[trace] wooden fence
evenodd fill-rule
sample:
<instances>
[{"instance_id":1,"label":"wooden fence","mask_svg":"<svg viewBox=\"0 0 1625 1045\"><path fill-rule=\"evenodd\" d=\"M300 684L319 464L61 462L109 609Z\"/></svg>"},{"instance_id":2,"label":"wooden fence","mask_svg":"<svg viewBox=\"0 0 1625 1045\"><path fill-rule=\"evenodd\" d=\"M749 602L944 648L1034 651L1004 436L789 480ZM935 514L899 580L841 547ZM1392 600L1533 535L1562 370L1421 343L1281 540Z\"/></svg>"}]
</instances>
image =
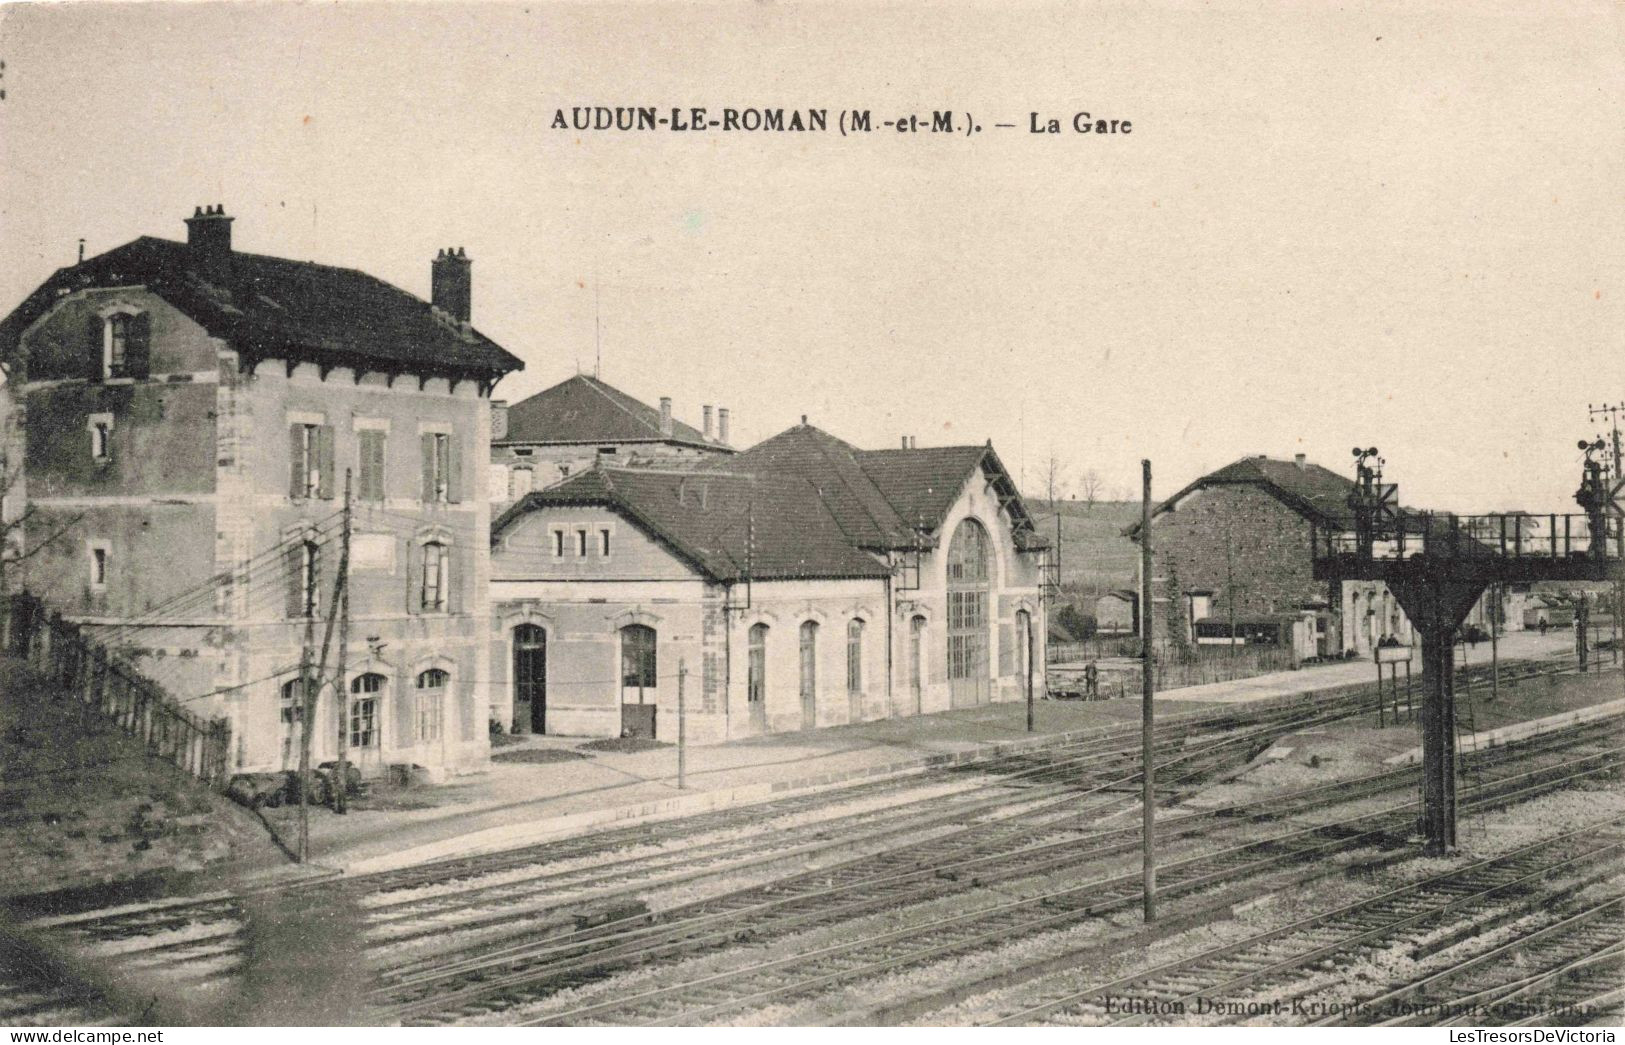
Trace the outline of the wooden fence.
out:
<instances>
[{"instance_id":1,"label":"wooden fence","mask_svg":"<svg viewBox=\"0 0 1625 1045\"><path fill-rule=\"evenodd\" d=\"M173 698L85 634L78 625L63 621L59 613L53 613L36 597L25 592L0 599L0 648L27 661L30 667L118 724L125 732L144 741L149 753L210 784L222 786L229 771L230 727L225 719L206 720L184 708Z\"/></svg>"},{"instance_id":2,"label":"wooden fence","mask_svg":"<svg viewBox=\"0 0 1625 1045\"><path fill-rule=\"evenodd\" d=\"M1268 673L1292 670L1298 666L1289 647L1252 646L1238 648L1196 652L1180 655L1170 651L1159 654L1155 666L1155 689L1161 691L1252 677ZM1135 661L1120 657L1099 659L1096 694L1102 698L1139 695L1141 689L1141 668ZM1065 667L1059 667L1054 660L1047 672L1050 691L1057 693L1083 693L1085 689L1083 666L1076 661L1067 661Z\"/></svg>"}]
</instances>

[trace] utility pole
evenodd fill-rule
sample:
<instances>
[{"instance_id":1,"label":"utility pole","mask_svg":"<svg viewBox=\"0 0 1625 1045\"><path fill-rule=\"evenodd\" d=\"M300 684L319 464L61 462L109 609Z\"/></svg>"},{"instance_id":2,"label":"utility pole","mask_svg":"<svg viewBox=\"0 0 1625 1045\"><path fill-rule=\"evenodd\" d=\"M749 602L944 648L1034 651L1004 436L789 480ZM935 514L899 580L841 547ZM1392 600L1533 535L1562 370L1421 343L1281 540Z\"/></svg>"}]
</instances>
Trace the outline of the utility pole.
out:
<instances>
[{"instance_id":1,"label":"utility pole","mask_svg":"<svg viewBox=\"0 0 1625 1045\"><path fill-rule=\"evenodd\" d=\"M1502 585L1498 583L1490 588L1491 595L1490 636L1492 661L1491 684L1491 701L1497 699L1499 694L1498 654L1498 633L1502 614L1503 592Z\"/></svg>"},{"instance_id":2,"label":"utility pole","mask_svg":"<svg viewBox=\"0 0 1625 1045\"><path fill-rule=\"evenodd\" d=\"M1025 643L1026 650L1024 660L1025 668L1026 724L1028 733L1035 731L1035 716L1033 671L1034 639L1032 617L1028 615L1025 635L1022 639Z\"/></svg>"},{"instance_id":3,"label":"utility pole","mask_svg":"<svg viewBox=\"0 0 1625 1045\"><path fill-rule=\"evenodd\" d=\"M341 607L347 608L347 582L350 536L350 474L347 469L346 475L340 559L335 579L330 612L325 626L321 648L315 671L317 704L325 675L336 624L341 616ZM343 775L347 724L346 715L348 710L341 666L338 679L334 685L334 701L339 711L339 774ZM309 815L302 806L302 818ZM345 786L341 782L337 789L342 792Z\"/></svg>"},{"instance_id":4,"label":"utility pole","mask_svg":"<svg viewBox=\"0 0 1625 1045\"><path fill-rule=\"evenodd\" d=\"M352 528L352 478L350 469L346 469L345 480L339 576L336 585L338 596L337 608L339 624L334 689L339 710L339 731L336 773L337 783L334 791L333 808L335 813L342 814L347 812L348 767L347 762L348 730L348 701L346 685L347 650L350 596L348 582L348 574Z\"/></svg>"},{"instance_id":5,"label":"utility pole","mask_svg":"<svg viewBox=\"0 0 1625 1045\"><path fill-rule=\"evenodd\" d=\"M299 768L299 811L297 849L298 862L306 863L309 856L309 797L312 779L311 772L312 732L315 713L315 686L313 677L314 633L315 622L312 604L319 574L314 556L320 553L313 551L309 561L305 560L301 550L300 571L301 595L305 617L299 669L301 732Z\"/></svg>"},{"instance_id":6,"label":"utility pole","mask_svg":"<svg viewBox=\"0 0 1625 1045\"><path fill-rule=\"evenodd\" d=\"M1623 447L1619 423L1620 415L1625 412L1625 403L1594 405L1588 404L1588 416L1592 421L1607 416L1610 425L1613 468L1612 478L1617 482L1625 477L1625 447ZM1614 585L1614 604L1612 614L1613 624L1611 629L1613 662L1618 662L1620 655L1620 618L1625 612L1625 578L1616 578Z\"/></svg>"},{"instance_id":7,"label":"utility pole","mask_svg":"<svg viewBox=\"0 0 1625 1045\"><path fill-rule=\"evenodd\" d=\"M677 754L678 758L678 789L686 789L686 731L685 694L687 673L685 660L679 659L677 702L678 734Z\"/></svg>"},{"instance_id":8,"label":"utility pole","mask_svg":"<svg viewBox=\"0 0 1625 1045\"><path fill-rule=\"evenodd\" d=\"M1142 462L1141 582L1142 650L1142 748L1143 916L1146 923L1155 922L1154 799L1153 727L1154 663L1150 609L1153 601L1152 554L1152 477L1151 462L1145 458Z\"/></svg>"}]
</instances>

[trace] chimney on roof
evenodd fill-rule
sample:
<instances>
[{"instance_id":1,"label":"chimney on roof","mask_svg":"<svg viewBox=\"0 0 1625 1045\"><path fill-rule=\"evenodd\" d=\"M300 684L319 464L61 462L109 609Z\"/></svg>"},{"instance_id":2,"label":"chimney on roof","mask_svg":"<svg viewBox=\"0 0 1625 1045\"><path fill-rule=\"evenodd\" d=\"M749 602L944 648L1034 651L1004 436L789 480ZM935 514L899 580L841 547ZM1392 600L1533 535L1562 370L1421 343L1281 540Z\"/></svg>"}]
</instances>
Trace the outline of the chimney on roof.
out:
<instances>
[{"instance_id":1,"label":"chimney on roof","mask_svg":"<svg viewBox=\"0 0 1625 1045\"><path fill-rule=\"evenodd\" d=\"M662 396L659 401L660 405L660 431L662 436L669 437L673 435L672 399L668 396Z\"/></svg>"},{"instance_id":2,"label":"chimney on roof","mask_svg":"<svg viewBox=\"0 0 1625 1045\"><path fill-rule=\"evenodd\" d=\"M506 401L492 399L491 404L491 422L490 439L499 440L506 438L508 426L508 405Z\"/></svg>"},{"instance_id":3,"label":"chimney on roof","mask_svg":"<svg viewBox=\"0 0 1625 1045\"><path fill-rule=\"evenodd\" d=\"M713 406L708 404L702 407L703 427L703 435L706 441L711 441L713 437Z\"/></svg>"},{"instance_id":4,"label":"chimney on roof","mask_svg":"<svg viewBox=\"0 0 1625 1045\"><path fill-rule=\"evenodd\" d=\"M901 449L907 450L909 447L909 437L905 435L901 437Z\"/></svg>"},{"instance_id":5,"label":"chimney on roof","mask_svg":"<svg viewBox=\"0 0 1625 1045\"><path fill-rule=\"evenodd\" d=\"M195 207L193 216L184 220L188 230L188 244L193 266L209 283L229 284L232 264L231 224L234 219L226 215L222 203L212 206Z\"/></svg>"},{"instance_id":6,"label":"chimney on roof","mask_svg":"<svg viewBox=\"0 0 1625 1045\"><path fill-rule=\"evenodd\" d=\"M729 445L730 411L725 407L718 407L717 413L718 423L717 441L724 445Z\"/></svg>"},{"instance_id":7,"label":"chimney on roof","mask_svg":"<svg viewBox=\"0 0 1625 1045\"><path fill-rule=\"evenodd\" d=\"M431 303L461 324L471 321L471 262L462 247L442 249L433 261L431 268Z\"/></svg>"},{"instance_id":8,"label":"chimney on roof","mask_svg":"<svg viewBox=\"0 0 1625 1045\"><path fill-rule=\"evenodd\" d=\"M1297 453L1294 458L1294 463L1299 470L1306 470L1306 455L1303 453Z\"/></svg>"}]
</instances>

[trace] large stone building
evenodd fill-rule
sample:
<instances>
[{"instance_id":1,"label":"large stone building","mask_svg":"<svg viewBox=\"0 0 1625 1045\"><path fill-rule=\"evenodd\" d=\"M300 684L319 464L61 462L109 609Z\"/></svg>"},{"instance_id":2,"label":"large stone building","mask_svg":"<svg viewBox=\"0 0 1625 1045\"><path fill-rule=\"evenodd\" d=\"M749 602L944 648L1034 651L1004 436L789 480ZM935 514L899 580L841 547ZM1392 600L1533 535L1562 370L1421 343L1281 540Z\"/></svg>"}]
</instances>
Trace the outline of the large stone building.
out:
<instances>
[{"instance_id":1,"label":"large stone building","mask_svg":"<svg viewBox=\"0 0 1625 1045\"><path fill-rule=\"evenodd\" d=\"M600 464L607 467L682 466L734 451L729 444L730 410L703 406L703 431L674 418L671 397L661 397L658 410L592 376L577 375L511 406L493 403L491 497L495 503L511 503L534 489L541 489Z\"/></svg>"},{"instance_id":2,"label":"large stone building","mask_svg":"<svg viewBox=\"0 0 1625 1045\"><path fill-rule=\"evenodd\" d=\"M301 728L298 671L304 639L330 612L345 475L351 476L355 505L344 725L331 693L321 694L316 758L331 758L341 727L365 771L398 761L446 772L483 764L488 752L485 694L489 572L487 468L492 386L522 363L471 326L471 264L462 251L442 251L432 264L432 304L358 271L234 250L230 216L212 207L192 215L186 243L143 237L56 273L0 323L0 346L21 411L30 513L26 539L41 549L23 564L22 583L123 651L136 666L203 715L230 719L238 769L274 769L295 764Z\"/></svg>"},{"instance_id":3,"label":"large stone building","mask_svg":"<svg viewBox=\"0 0 1625 1045\"><path fill-rule=\"evenodd\" d=\"M804 422L743 453L692 469L598 467L519 500L495 522L493 536L493 717L520 730L611 736L630 730L672 739L680 685L688 737L706 742L1018 699L1042 685L1046 625L1040 591L1046 547L991 445L864 452Z\"/></svg>"},{"instance_id":4,"label":"large stone building","mask_svg":"<svg viewBox=\"0 0 1625 1045\"><path fill-rule=\"evenodd\" d=\"M1249 456L1196 480L1161 503L1152 515L1155 603L1146 620L1158 645L1229 641L1233 629L1240 642L1274 635L1284 644L1295 631L1310 655L1331 656L1350 650L1367 656L1376 642L1390 637L1410 645L1412 627L1395 599L1382 582L1318 581L1313 576L1311 530L1353 529L1349 497L1355 482L1298 456L1291 461ZM1138 540L1136 525L1127 532Z\"/></svg>"}]
</instances>

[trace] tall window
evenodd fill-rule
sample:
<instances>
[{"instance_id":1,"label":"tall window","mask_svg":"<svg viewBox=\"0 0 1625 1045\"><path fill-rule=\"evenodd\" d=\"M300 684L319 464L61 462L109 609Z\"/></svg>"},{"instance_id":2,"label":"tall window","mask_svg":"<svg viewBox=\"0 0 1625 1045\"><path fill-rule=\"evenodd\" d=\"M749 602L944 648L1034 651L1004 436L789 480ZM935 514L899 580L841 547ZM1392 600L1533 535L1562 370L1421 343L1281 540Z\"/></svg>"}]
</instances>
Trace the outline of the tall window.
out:
<instances>
[{"instance_id":1,"label":"tall window","mask_svg":"<svg viewBox=\"0 0 1625 1045\"><path fill-rule=\"evenodd\" d=\"M564 554L565 542L565 533L561 530L554 530L552 534L553 540L553 556L556 558L562 558Z\"/></svg>"},{"instance_id":2,"label":"tall window","mask_svg":"<svg viewBox=\"0 0 1625 1045\"><path fill-rule=\"evenodd\" d=\"M357 496L361 501L380 502L385 499L385 456L386 434L383 430L367 429L358 432L359 460L359 471Z\"/></svg>"},{"instance_id":3,"label":"tall window","mask_svg":"<svg viewBox=\"0 0 1625 1045\"><path fill-rule=\"evenodd\" d=\"M800 693L804 698L812 696L816 693L817 653L817 644L818 624L813 621L806 621L800 627Z\"/></svg>"},{"instance_id":4,"label":"tall window","mask_svg":"<svg viewBox=\"0 0 1625 1045\"><path fill-rule=\"evenodd\" d=\"M93 589L103 589L107 586L108 566L108 549L103 546L95 546L90 549L90 584Z\"/></svg>"},{"instance_id":5,"label":"tall window","mask_svg":"<svg viewBox=\"0 0 1625 1045\"><path fill-rule=\"evenodd\" d=\"M909 641L909 657L908 669L911 692L917 705L923 689L925 644L924 639L926 628L926 619L921 616L914 616L911 621Z\"/></svg>"},{"instance_id":6,"label":"tall window","mask_svg":"<svg viewBox=\"0 0 1625 1045\"><path fill-rule=\"evenodd\" d=\"M862 664L864 621L855 618L849 622L847 630L847 688L849 695L863 692L863 675Z\"/></svg>"},{"instance_id":7,"label":"tall window","mask_svg":"<svg viewBox=\"0 0 1625 1045\"><path fill-rule=\"evenodd\" d=\"M1029 661L1031 637L1031 619L1028 611L1022 610L1015 613L1015 660L1017 677L1020 681L1021 693L1025 696L1030 681L1029 672Z\"/></svg>"},{"instance_id":8,"label":"tall window","mask_svg":"<svg viewBox=\"0 0 1625 1045\"><path fill-rule=\"evenodd\" d=\"M422 498L425 502L446 503L460 500L460 480L457 447L452 436L445 433L424 433L422 437Z\"/></svg>"},{"instance_id":9,"label":"tall window","mask_svg":"<svg viewBox=\"0 0 1625 1045\"><path fill-rule=\"evenodd\" d=\"M588 531L585 529L577 529L575 534L576 538L576 553L578 557L583 558L587 557L588 553Z\"/></svg>"},{"instance_id":10,"label":"tall window","mask_svg":"<svg viewBox=\"0 0 1625 1045\"><path fill-rule=\"evenodd\" d=\"M757 623L749 629L748 642L747 698L750 703L762 703L765 697L766 647L768 628L767 624Z\"/></svg>"},{"instance_id":11,"label":"tall window","mask_svg":"<svg viewBox=\"0 0 1625 1045\"><path fill-rule=\"evenodd\" d=\"M291 425L289 434L290 496L297 499L318 497L333 498L333 439L331 425L297 423Z\"/></svg>"},{"instance_id":12,"label":"tall window","mask_svg":"<svg viewBox=\"0 0 1625 1045\"><path fill-rule=\"evenodd\" d=\"M302 740L301 733L304 716L303 683L302 678L294 678L281 685L279 715L281 727L283 764L288 765L292 760Z\"/></svg>"},{"instance_id":13,"label":"tall window","mask_svg":"<svg viewBox=\"0 0 1625 1045\"><path fill-rule=\"evenodd\" d=\"M144 378L148 376L150 353L150 318L145 312L115 313L109 316L93 315L89 317L89 350L91 354L90 367L94 373L105 379L133 377Z\"/></svg>"},{"instance_id":14,"label":"tall window","mask_svg":"<svg viewBox=\"0 0 1625 1045\"><path fill-rule=\"evenodd\" d=\"M349 747L359 749L376 746L379 740L377 728L379 705L387 680L382 674L366 673L353 679L350 688L352 697L349 720Z\"/></svg>"},{"instance_id":15,"label":"tall window","mask_svg":"<svg viewBox=\"0 0 1625 1045\"><path fill-rule=\"evenodd\" d=\"M611 548L611 531L607 528L603 528L599 530L599 550L602 557L607 558L610 556Z\"/></svg>"},{"instance_id":16,"label":"tall window","mask_svg":"<svg viewBox=\"0 0 1625 1045\"><path fill-rule=\"evenodd\" d=\"M420 743L439 740L442 732L443 700L449 676L443 669L433 668L420 672L416 679L417 739Z\"/></svg>"},{"instance_id":17,"label":"tall window","mask_svg":"<svg viewBox=\"0 0 1625 1045\"><path fill-rule=\"evenodd\" d=\"M430 541L422 546L422 558L420 593L420 608L426 612L445 611L448 607L448 594L450 587L450 551L448 546L438 541Z\"/></svg>"},{"instance_id":18,"label":"tall window","mask_svg":"<svg viewBox=\"0 0 1625 1045\"><path fill-rule=\"evenodd\" d=\"M988 609L990 585L990 548L986 530L974 518L960 522L950 543L947 560L947 666L951 689L957 704L981 702L988 679Z\"/></svg>"},{"instance_id":19,"label":"tall window","mask_svg":"<svg viewBox=\"0 0 1625 1045\"><path fill-rule=\"evenodd\" d=\"M653 628L639 624L629 624L620 630L622 661L622 685L627 688L654 689L657 683L657 662L656 655L657 635Z\"/></svg>"}]
</instances>

